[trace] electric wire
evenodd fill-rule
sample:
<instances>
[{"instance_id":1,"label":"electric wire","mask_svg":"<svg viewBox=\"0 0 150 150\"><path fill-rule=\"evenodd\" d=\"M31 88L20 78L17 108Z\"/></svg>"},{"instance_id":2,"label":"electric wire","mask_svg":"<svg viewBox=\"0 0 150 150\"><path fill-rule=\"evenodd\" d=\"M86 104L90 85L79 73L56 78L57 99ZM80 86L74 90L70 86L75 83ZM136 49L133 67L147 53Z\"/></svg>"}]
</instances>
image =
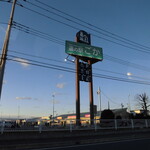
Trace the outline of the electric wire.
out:
<instances>
[{"instance_id":1,"label":"electric wire","mask_svg":"<svg viewBox=\"0 0 150 150\"><path fill-rule=\"evenodd\" d=\"M40 12L40 14L41 14L41 13Z\"/></svg>"},{"instance_id":2,"label":"electric wire","mask_svg":"<svg viewBox=\"0 0 150 150\"><path fill-rule=\"evenodd\" d=\"M30 28L24 25L14 22L14 26L19 27L19 29L17 27L17 29L22 31L28 33L29 33L36 36L43 38L47 40L49 40L56 43L60 44L64 46L64 43L62 39L59 39L51 35L46 34L40 31L38 31L32 28ZM103 57L105 57L109 60L111 61L115 61L120 63L124 65L129 65L130 63L130 66L133 66L137 68L141 69L145 71L146 69L150 69L148 68L144 69L146 68L143 66L137 65L132 63L132 65L130 62L126 62L116 58L111 57L107 55L105 56ZM52 39L50 38L50 40L48 36L48 38L43 35L51 36L49 37L55 38L56 39ZM33 31L28 30L30 29ZM25 27L25 29L22 28ZM57 41L60 40L62 41Z\"/></svg>"},{"instance_id":3,"label":"electric wire","mask_svg":"<svg viewBox=\"0 0 150 150\"><path fill-rule=\"evenodd\" d=\"M129 79L122 78L111 76L100 74L93 74L94 77L99 78L109 79L112 80L125 82L134 83L148 85L150 85L150 82L143 81L137 80L135 80L131 79L133 80Z\"/></svg>"},{"instance_id":4,"label":"electric wire","mask_svg":"<svg viewBox=\"0 0 150 150\"><path fill-rule=\"evenodd\" d=\"M113 36L115 36L124 40L135 44L145 48L150 49L150 47L145 46L136 42L132 41L128 39L118 35L111 32L103 29L92 24L83 20L76 17L67 13L56 8L51 6L50 5L45 3L38 0L34 0L37 2L41 4L54 10L65 15L70 17L74 19L79 21L80 22L84 23L90 26L100 30Z\"/></svg>"},{"instance_id":5,"label":"electric wire","mask_svg":"<svg viewBox=\"0 0 150 150\"><path fill-rule=\"evenodd\" d=\"M38 37L38 33L40 33L43 35L41 37L40 34L39 35L40 38L43 38L47 40L49 40L56 43L64 46L65 41L61 39L43 32L36 30L30 27L25 26L23 25L16 22L15 21L13 25L18 27L24 30L20 30L22 31L26 33L31 34L36 36L37 35ZM138 64L132 63L128 61L123 60L118 58L113 57L106 54L104 54L104 58L110 61L111 61L124 65L128 66L132 67L131 66L137 69L143 70L146 71L148 71L146 70L150 71L150 68L148 67L143 66ZM53 40L52 38L52 40L48 38L48 39L47 38L47 36L49 36L53 38L55 39ZM32 31L35 31L36 34L32 34ZM26 27L25 28L25 29L22 28ZM16 28L17 29L19 30L20 29ZM17 25L19 24L19 26ZM46 34L46 38L45 36Z\"/></svg>"},{"instance_id":6,"label":"electric wire","mask_svg":"<svg viewBox=\"0 0 150 150\"><path fill-rule=\"evenodd\" d=\"M41 67L52 69L59 70L59 71L63 71L72 73L76 73L76 71L74 69L62 66L50 64L41 62L28 59L21 57L16 57L12 55L8 55L13 58L8 58L8 57L7 55L7 60L16 61L16 62L25 63L27 64L36 66ZM94 77L99 78L109 79L112 80L126 82L131 83L142 84L146 85L150 85L150 82L142 81L138 80L134 80L122 78L110 76L101 74L93 74Z\"/></svg>"},{"instance_id":7,"label":"electric wire","mask_svg":"<svg viewBox=\"0 0 150 150\"><path fill-rule=\"evenodd\" d=\"M47 37L45 36L52 38L52 39L57 41L60 42L64 43L64 40L59 38L47 33L42 32L39 30L37 30L33 28L26 26L17 22L13 21L13 27L16 27L16 29L24 29L22 30L28 33L31 33L29 32L41 35Z\"/></svg>"},{"instance_id":8,"label":"electric wire","mask_svg":"<svg viewBox=\"0 0 150 150\"><path fill-rule=\"evenodd\" d=\"M90 34L96 37L107 41L112 43L117 44L124 47L134 50L141 52L143 52L149 54L150 54L150 51L148 51L150 50L146 51L143 49L145 48L139 49L125 45L111 40L105 38L94 34ZM81 30L78 28L73 26L58 20L48 16L39 12L34 10L22 5L19 5L22 7L28 10L38 14L42 16L57 22L65 25L77 30ZM40 7L41 9L41 7L34 4L30 2L26 1L24 1L30 3L31 4L37 6L35 7ZM49 10L42 8L43 9L47 11ZM66 19L69 21L70 21L70 19ZM85 25L82 26L87 27ZM148 47L146 48L150 49ZM82 25L81 23L80 25ZM88 26L87 28L89 28ZM113 35L115 35L114 33Z\"/></svg>"},{"instance_id":9,"label":"electric wire","mask_svg":"<svg viewBox=\"0 0 150 150\"><path fill-rule=\"evenodd\" d=\"M33 2L25 1L28 2L30 4L39 8L46 11L47 12L51 13L62 18L66 20L74 23L78 25L80 25L91 30L101 34L108 37L115 39L128 44L132 46L136 46L136 47L141 48L141 47L139 47L139 45L132 44L128 42L121 40L113 36L111 36L105 33L103 33L94 29L93 29L90 27L84 25L71 19L65 17L54 12L50 11L49 10L37 5L32 3ZM146 49L144 48L142 46L142 50L143 49Z\"/></svg>"},{"instance_id":10,"label":"electric wire","mask_svg":"<svg viewBox=\"0 0 150 150\"><path fill-rule=\"evenodd\" d=\"M29 27L25 26L25 30L24 27L24 25L20 24L19 25L21 26L16 25L19 23L15 22L14 22L13 26L17 26L18 27L14 29L17 29L26 33L29 34L40 37L41 38L48 40L52 42L54 42L63 46L65 46L65 41L61 39L48 34L46 34L42 32ZM149 67L147 67L137 64L133 63L117 58L110 56L106 54L104 54L104 58L110 61L118 63L123 65L132 67L140 70L147 71L148 71L149 73L150 69ZM39 34L40 33L42 34Z\"/></svg>"},{"instance_id":11,"label":"electric wire","mask_svg":"<svg viewBox=\"0 0 150 150\"><path fill-rule=\"evenodd\" d=\"M40 31L38 31L34 29L30 28L26 26L22 27L24 26L18 25L15 23L13 24L13 28L26 33L30 34L43 39L48 40L52 42L55 42L56 43L64 46L65 45L63 40L62 40L51 35L46 33L44 33Z\"/></svg>"},{"instance_id":12,"label":"electric wire","mask_svg":"<svg viewBox=\"0 0 150 150\"><path fill-rule=\"evenodd\" d=\"M52 61L58 63L65 63L65 64L67 63L59 60L47 58L45 57L37 56L29 54L16 51L12 50L9 49L9 53L10 52L23 55L25 56L34 57L32 58L37 58L45 60Z\"/></svg>"},{"instance_id":13,"label":"electric wire","mask_svg":"<svg viewBox=\"0 0 150 150\"><path fill-rule=\"evenodd\" d=\"M148 54L150 53L150 49L148 50L145 48L144 47L142 48L137 45L134 45L125 41L120 40L114 37L112 37L109 35L102 33L101 32L91 28L87 26L72 20L57 14L46 9L41 7L42 6L38 6L28 1L25 2L29 2L27 3L31 4L37 7L47 11L54 14L67 20L68 21L70 21L84 27L94 31L98 33L102 34L109 37L120 41L130 45L133 46L139 47L137 48L131 47L124 44L119 43L105 38L94 34L92 33L90 34L98 38L114 43L127 48L135 50L141 52L148 53ZM38 12L25 6L22 7L25 8L29 10L39 14L53 20L68 26L69 25L65 23L61 21L55 19L51 17L49 17L46 15ZM69 26L69 27L80 30L80 29L74 26L70 25ZM141 49L138 49L139 48Z\"/></svg>"},{"instance_id":14,"label":"electric wire","mask_svg":"<svg viewBox=\"0 0 150 150\"><path fill-rule=\"evenodd\" d=\"M60 65L56 65L42 62L34 60L33 60L26 58L21 57L17 57L13 55L7 55L10 57L17 58L18 60L18 58L22 60L27 60L23 63L26 63L26 61L40 64L45 65L51 66L57 68L62 68L67 70L68 68L69 72L71 69L72 71L75 69L71 68L65 67L61 65L60 67Z\"/></svg>"},{"instance_id":15,"label":"electric wire","mask_svg":"<svg viewBox=\"0 0 150 150\"><path fill-rule=\"evenodd\" d=\"M101 90L101 92L103 95L104 96L111 102L114 104L118 106L120 106L120 104L115 102L109 97Z\"/></svg>"},{"instance_id":16,"label":"electric wire","mask_svg":"<svg viewBox=\"0 0 150 150\"><path fill-rule=\"evenodd\" d=\"M73 65L73 63L66 62L54 59L47 58L45 57L37 56L33 55L20 52L12 50L9 49L9 52L22 55L30 57L35 58L46 60L51 61L58 63L62 63L66 64ZM104 69L100 69L95 67L93 67L94 71L101 71L114 74L125 76L127 77L127 74L125 74L121 73L108 70ZM150 80L150 78L146 78L133 75L129 77L131 77L141 79L148 80Z\"/></svg>"},{"instance_id":17,"label":"electric wire","mask_svg":"<svg viewBox=\"0 0 150 150\"><path fill-rule=\"evenodd\" d=\"M105 53L104 58L110 61L115 62L119 64L126 65L124 66L129 66L137 69L145 71L150 72L150 68L145 66L133 63L132 63L128 61L113 57L106 54Z\"/></svg>"},{"instance_id":18,"label":"electric wire","mask_svg":"<svg viewBox=\"0 0 150 150\"><path fill-rule=\"evenodd\" d=\"M1 0L1 2L5 2L12 3L12 0Z\"/></svg>"}]
</instances>

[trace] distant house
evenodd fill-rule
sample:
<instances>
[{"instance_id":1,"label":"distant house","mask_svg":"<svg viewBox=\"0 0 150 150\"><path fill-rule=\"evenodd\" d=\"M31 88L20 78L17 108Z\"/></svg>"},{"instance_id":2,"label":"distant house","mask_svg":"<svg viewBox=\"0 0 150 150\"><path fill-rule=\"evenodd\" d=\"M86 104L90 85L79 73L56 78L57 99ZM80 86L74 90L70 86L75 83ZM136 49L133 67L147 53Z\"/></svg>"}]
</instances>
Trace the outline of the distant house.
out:
<instances>
[{"instance_id":1,"label":"distant house","mask_svg":"<svg viewBox=\"0 0 150 150\"><path fill-rule=\"evenodd\" d=\"M117 118L121 117L123 119L128 119L129 118L129 114L131 113L128 113L127 108L123 108L119 109L114 109L112 110L115 115L115 118Z\"/></svg>"},{"instance_id":2,"label":"distant house","mask_svg":"<svg viewBox=\"0 0 150 150\"><path fill-rule=\"evenodd\" d=\"M122 109L114 109L112 110L115 115L115 117L116 119L119 115L122 119L126 119L129 118L129 113L127 112L127 108L122 108L124 109L120 108ZM70 114L63 114L59 116L56 117L56 119L60 119L58 118L63 119L76 119L76 114L74 113ZM90 119L90 112L82 112L80 115L81 119ZM100 118L98 114L99 114L99 112L98 110L96 115L95 113L95 118L98 119Z\"/></svg>"}]
</instances>

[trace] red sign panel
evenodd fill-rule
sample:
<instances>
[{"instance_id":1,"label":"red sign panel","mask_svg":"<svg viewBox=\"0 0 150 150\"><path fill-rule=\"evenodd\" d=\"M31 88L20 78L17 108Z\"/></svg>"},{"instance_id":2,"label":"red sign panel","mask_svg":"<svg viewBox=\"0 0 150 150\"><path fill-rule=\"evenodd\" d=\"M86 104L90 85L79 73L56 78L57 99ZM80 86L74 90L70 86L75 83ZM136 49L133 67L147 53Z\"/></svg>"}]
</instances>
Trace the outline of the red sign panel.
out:
<instances>
[{"instance_id":1,"label":"red sign panel","mask_svg":"<svg viewBox=\"0 0 150 150\"><path fill-rule=\"evenodd\" d=\"M69 116L66 118L71 119L76 119L76 118L75 114L74 116Z\"/></svg>"},{"instance_id":2,"label":"red sign panel","mask_svg":"<svg viewBox=\"0 0 150 150\"><path fill-rule=\"evenodd\" d=\"M85 114L85 117L88 118L90 117L90 114Z\"/></svg>"}]
</instances>

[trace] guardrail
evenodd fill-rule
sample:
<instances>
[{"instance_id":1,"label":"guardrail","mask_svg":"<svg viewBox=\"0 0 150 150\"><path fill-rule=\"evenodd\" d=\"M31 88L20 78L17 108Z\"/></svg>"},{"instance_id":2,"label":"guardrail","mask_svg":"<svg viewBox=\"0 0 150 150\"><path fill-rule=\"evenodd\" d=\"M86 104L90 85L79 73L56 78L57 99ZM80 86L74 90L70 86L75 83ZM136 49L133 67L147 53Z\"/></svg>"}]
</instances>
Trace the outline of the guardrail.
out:
<instances>
[{"instance_id":1,"label":"guardrail","mask_svg":"<svg viewBox=\"0 0 150 150\"><path fill-rule=\"evenodd\" d=\"M94 125L90 125L90 120L86 119L87 120L80 120L80 126L76 126L76 120L74 119L66 119L64 120L54 120L48 123L41 120L38 125L31 125L24 123L25 124L15 126L15 125L10 126L6 126L5 122L1 122L0 127L0 133L2 134L5 132L18 132L35 131L40 133L43 131L53 131L58 130L56 131L63 130L68 130L71 132L73 132L75 130L95 130L95 131L103 129L112 129L116 130L124 128L128 129L143 128L149 128L150 126L150 119L100 119L94 119Z\"/></svg>"}]
</instances>

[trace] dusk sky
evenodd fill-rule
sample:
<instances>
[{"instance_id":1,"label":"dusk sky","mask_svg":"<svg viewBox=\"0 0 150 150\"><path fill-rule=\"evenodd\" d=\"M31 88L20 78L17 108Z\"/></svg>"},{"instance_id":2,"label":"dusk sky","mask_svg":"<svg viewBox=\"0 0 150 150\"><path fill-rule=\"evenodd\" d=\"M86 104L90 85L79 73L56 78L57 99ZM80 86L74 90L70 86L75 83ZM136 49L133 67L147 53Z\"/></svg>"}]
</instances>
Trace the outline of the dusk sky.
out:
<instances>
[{"instance_id":1,"label":"dusk sky","mask_svg":"<svg viewBox=\"0 0 150 150\"><path fill-rule=\"evenodd\" d=\"M150 97L150 16L150 0L25 0L18 0L15 10L13 27L12 28L8 51L2 94L0 102L0 116L14 117L15 116L26 117L49 116L52 112L52 96L54 93L55 107L55 115L57 115L75 112L75 73L69 72L75 69L75 64L69 61L65 63L64 59L68 56L65 52L65 40L74 41L76 34L79 30L83 30L91 34L91 45L103 48L104 58L102 62L98 62L93 65L93 86L94 104L98 106L98 98L97 91L99 86L101 90L101 97L102 109L107 109L109 100L110 109L121 108L121 102L126 108L130 102L131 109L138 109L135 100L135 95L145 93ZM0 0L0 49L2 50L6 30L11 10L12 4L4 1L6 0ZM89 91L87 82L80 82L81 88L81 112L89 112ZM69 56L70 61L75 58ZM58 65L57 67L52 65Z\"/></svg>"}]
</instances>

